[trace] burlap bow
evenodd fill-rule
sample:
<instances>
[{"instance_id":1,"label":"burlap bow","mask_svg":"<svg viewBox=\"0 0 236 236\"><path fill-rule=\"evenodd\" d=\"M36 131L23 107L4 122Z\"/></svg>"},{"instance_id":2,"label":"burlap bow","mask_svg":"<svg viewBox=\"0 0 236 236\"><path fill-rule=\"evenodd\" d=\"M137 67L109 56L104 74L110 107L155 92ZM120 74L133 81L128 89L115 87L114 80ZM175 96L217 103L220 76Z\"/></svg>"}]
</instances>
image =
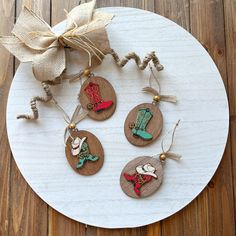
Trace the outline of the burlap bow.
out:
<instances>
[{"instance_id":1,"label":"burlap bow","mask_svg":"<svg viewBox=\"0 0 236 236\"><path fill-rule=\"evenodd\" d=\"M112 20L113 15L94 10L96 0L92 0L91 2L79 5L70 11L67 15L67 23L65 32L61 35L57 35L53 32L51 27L41 18L33 12L25 7L22 11L12 31L13 36L0 36L0 42L15 56L22 62L32 62L32 68L35 78L40 81L51 81L59 77L66 70L66 55L65 51L68 47L79 51L78 53L83 51L87 52L85 60L89 61L89 66L91 66L92 62L100 63L103 59L104 55L110 50L109 42L105 27Z\"/></svg>"}]
</instances>

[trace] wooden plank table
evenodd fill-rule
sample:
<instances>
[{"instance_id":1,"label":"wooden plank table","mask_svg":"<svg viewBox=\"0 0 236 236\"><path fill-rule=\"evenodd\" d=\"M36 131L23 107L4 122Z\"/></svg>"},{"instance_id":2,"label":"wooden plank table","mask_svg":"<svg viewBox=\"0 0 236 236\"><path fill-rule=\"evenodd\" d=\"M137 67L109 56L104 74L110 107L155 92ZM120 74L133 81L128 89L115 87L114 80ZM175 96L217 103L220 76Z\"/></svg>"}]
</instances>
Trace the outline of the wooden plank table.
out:
<instances>
[{"instance_id":1,"label":"wooden plank table","mask_svg":"<svg viewBox=\"0 0 236 236\"><path fill-rule=\"evenodd\" d=\"M202 193L193 202L178 213L160 222L144 227L132 229L124 229L110 230L87 226L69 219L47 206L29 187L21 175L11 155L6 133L5 118L5 111L8 92L12 77L19 63L4 49L0 47L0 80L4 81L0 86L0 173L0 235L64 235L135 235L146 236L169 235L235 235L235 197L236 177L235 173L236 163L234 158L236 151L234 144L236 140L236 98L235 94L236 88L236 83L233 78L236 71L236 50L235 46L236 38L236 4L235 0L134 0L97 0L98 7L117 6L126 6L146 9L162 15L176 22L192 33L205 47L213 58L221 73L227 90L230 104L230 133L224 157L214 177ZM54 25L64 19L64 9L69 10L78 4L79 0L64 1L60 0L0 0L0 34L9 35L16 18L24 4L37 12L41 12L48 23Z\"/></svg>"}]
</instances>

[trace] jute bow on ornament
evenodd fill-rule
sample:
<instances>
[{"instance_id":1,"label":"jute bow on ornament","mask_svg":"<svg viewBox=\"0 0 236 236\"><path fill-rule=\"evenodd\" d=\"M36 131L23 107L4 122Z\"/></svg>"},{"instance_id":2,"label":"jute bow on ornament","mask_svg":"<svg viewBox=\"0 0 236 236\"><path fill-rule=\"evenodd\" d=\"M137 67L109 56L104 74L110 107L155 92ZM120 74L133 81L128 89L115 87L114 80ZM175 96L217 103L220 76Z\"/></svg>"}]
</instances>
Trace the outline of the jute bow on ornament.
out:
<instances>
[{"instance_id":1,"label":"jute bow on ornament","mask_svg":"<svg viewBox=\"0 0 236 236\"><path fill-rule=\"evenodd\" d=\"M32 68L35 78L40 81L52 81L62 75L66 68L66 55L65 50L67 47L80 51L84 51L88 54L89 62L89 66L91 66L92 62L101 63L105 55L110 49L109 42L105 27L112 20L113 15L99 11L94 11L96 0L92 0L91 2L79 5L70 11L67 15L67 23L65 32L60 35L56 35L45 21L30 10L25 7L22 11L12 31L13 36L0 36L0 42L15 56L22 62L32 62Z\"/></svg>"}]
</instances>

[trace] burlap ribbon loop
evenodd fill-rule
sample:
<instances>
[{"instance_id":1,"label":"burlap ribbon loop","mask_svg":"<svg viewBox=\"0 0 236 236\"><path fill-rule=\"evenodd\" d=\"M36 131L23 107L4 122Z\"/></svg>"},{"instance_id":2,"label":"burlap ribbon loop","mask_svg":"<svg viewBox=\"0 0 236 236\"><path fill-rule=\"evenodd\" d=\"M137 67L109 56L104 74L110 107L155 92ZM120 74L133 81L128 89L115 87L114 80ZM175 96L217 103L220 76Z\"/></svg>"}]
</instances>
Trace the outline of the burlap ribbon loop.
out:
<instances>
[{"instance_id":1,"label":"burlap ribbon loop","mask_svg":"<svg viewBox=\"0 0 236 236\"><path fill-rule=\"evenodd\" d=\"M66 55L65 51L67 47L80 51L85 51L89 57L83 59L89 61L88 66L101 63L105 54L111 50L105 26L111 22L113 15L107 13L94 11L96 0L92 0L91 2L79 5L67 13L67 23L65 32L60 35L56 35L51 28L42 18L38 16L32 11L25 7L23 9L12 31L13 36L0 36L0 43L22 62L32 62L32 68L36 79L40 81L52 81L59 77L66 70Z\"/></svg>"}]
</instances>

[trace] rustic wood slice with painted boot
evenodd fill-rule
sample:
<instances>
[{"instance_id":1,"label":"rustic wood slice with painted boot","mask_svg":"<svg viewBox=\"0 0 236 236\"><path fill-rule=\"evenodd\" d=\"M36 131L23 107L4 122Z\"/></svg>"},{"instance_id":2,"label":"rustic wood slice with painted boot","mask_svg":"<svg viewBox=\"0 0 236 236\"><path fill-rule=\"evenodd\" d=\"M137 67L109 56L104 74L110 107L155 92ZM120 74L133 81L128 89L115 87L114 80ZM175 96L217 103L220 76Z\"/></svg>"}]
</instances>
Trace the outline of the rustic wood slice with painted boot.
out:
<instances>
[{"instance_id":1,"label":"rustic wood slice with painted boot","mask_svg":"<svg viewBox=\"0 0 236 236\"><path fill-rule=\"evenodd\" d=\"M83 84L80 91L79 98L81 104L83 108L88 110L89 111L88 116L93 119L96 120L105 120L112 116L112 115L115 111L116 107L116 95L114 89L110 83L105 79L101 77L97 76L89 76L89 77Z\"/></svg>"},{"instance_id":2,"label":"rustic wood slice with painted boot","mask_svg":"<svg viewBox=\"0 0 236 236\"><path fill-rule=\"evenodd\" d=\"M124 168L121 174L120 179L120 185L124 193L129 196L133 198L144 198L149 196L158 190L162 182L163 176L163 169L161 161L155 158L146 156L142 156L134 159L127 164Z\"/></svg>"},{"instance_id":3,"label":"rustic wood slice with painted boot","mask_svg":"<svg viewBox=\"0 0 236 236\"><path fill-rule=\"evenodd\" d=\"M149 144L156 140L160 134L162 130L163 124L163 119L162 114L158 107L155 105L151 103L143 103L133 108L129 113L125 121L124 128L124 130L126 137L130 143L136 146L144 146Z\"/></svg>"},{"instance_id":4,"label":"rustic wood slice with painted boot","mask_svg":"<svg viewBox=\"0 0 236 236\"><path fill-rule=\"evenodd\" d=\"M144 198L149 196L155 192L160 186L162 182L163 176L163 165L167 158L178 161L181 157L180 155L170 152L173 145L174 137L176 129L180 121L178 121L175 126L172 133L171 138L171 142L168 148L164 148L164 139L161 145L162 149L162 153L152 156L154 157L146 156L142 156L134 159L127 164L122 171L120 178L120 185L125 194L133 198Z\"/></svg>"},{"instance_id":5,"label":"rustic wood slice with painted boot","mask_svg":"<svg viewBox=\"0 0 236 236\"><path fill-rule=\"evenodd\" d=\"M74 129L70 134L66 142L66 146L65 150L67 158L68 161L72 168L78 173L82 175L87 175L85 176L96 174L101 168L103 164L104 160L104 152L101 144L97 137L91 133L87 131Z\"/></svg>"}]
</instances>

